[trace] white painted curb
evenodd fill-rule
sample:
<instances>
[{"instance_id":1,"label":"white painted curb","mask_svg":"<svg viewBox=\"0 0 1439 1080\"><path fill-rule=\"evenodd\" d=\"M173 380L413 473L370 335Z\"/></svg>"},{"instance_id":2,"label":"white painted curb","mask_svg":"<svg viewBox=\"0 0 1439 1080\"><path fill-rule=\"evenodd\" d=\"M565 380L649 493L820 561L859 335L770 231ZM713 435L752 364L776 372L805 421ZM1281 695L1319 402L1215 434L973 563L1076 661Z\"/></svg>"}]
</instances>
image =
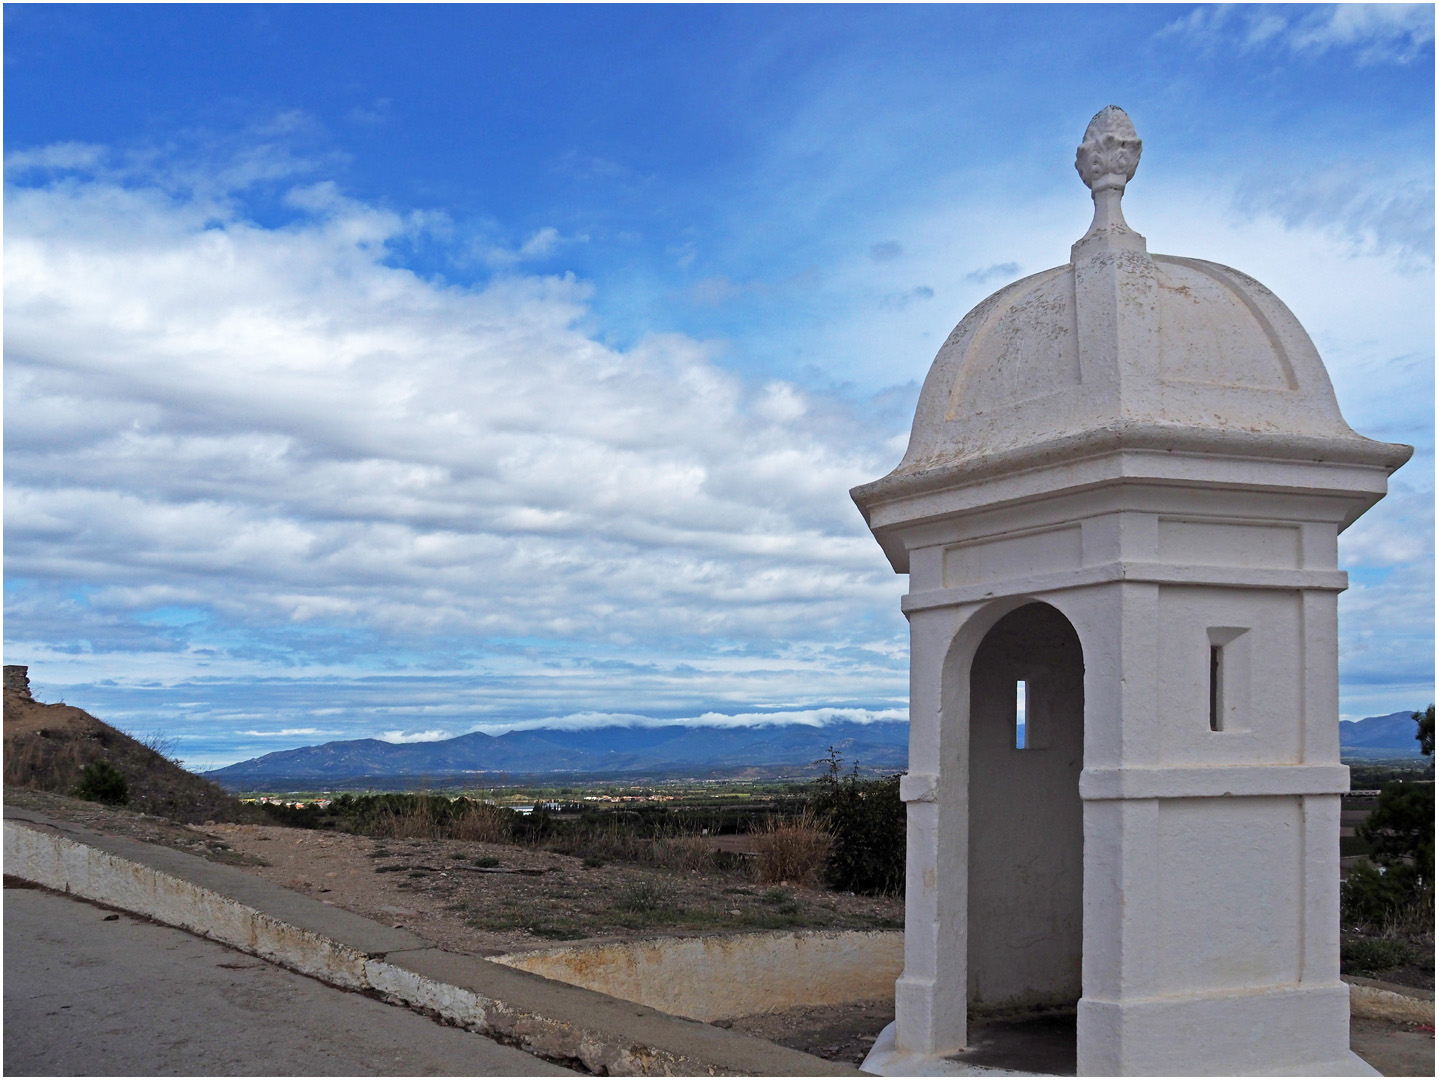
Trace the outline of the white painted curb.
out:
<instances>
[{"instance_id":1,"label":"white painted curb","mask_svg":"<svg viewBox=\"0 0 1439 1080\"><path fill-rule=\"evenodd\" d=\"M412 971L381 956L371 956L322 935L300 929L239 902L175 876L52 833L5 820L3 845L5 874L70 895L105 904L181 928L343 988L377 992L391 1002L422 1011L542 1057L586 1069L598 1075L714 1075L729 1071L701 1058L589 1028L581 1022L539 1013ZM403 950L416 956L434 950ZM795 1053L775 1047L781 1055Z\"/></svg>"},{"instance_id":2,"label":"white painted curb","mask_svg":"<svg viewBox=\"0 0 1439 1080\"><path fill-rule=\"evenodd\" d=\"M45 887L133 912L195 933L349 990L370 989L365 970L366 956L319 934L302 930L217 893L152 868L40 830L28 828L7 820L4 824L4 872Z\"/></svg>"},{"instance_id":3,"label":"white painted curb","mask_svg":"<svg viewBox=\"0 0 1439 1080\"><path fill-rule=\"evenodd\" d=\"M1434 1025L1435 1009L1432 997L1428 999L1404 994L1378 987L1349 982L1351 1015L1360 1018L1390 1021L1411 1022Z\"/></svg>"}]
</instances>

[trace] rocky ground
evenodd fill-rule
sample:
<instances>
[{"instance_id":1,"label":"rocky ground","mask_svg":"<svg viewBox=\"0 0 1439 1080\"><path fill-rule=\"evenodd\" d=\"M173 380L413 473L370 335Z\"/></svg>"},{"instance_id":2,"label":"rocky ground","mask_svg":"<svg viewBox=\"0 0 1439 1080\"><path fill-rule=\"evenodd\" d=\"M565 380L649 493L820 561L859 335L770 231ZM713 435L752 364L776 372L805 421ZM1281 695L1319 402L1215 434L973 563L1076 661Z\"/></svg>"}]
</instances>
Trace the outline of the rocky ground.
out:
<instances>
[{"instance_id":1,"label":"rocky ground","mask_svg":"<svg viewBox=\"0 0 1439 1080\"><path fill-rule=\"evenodd\" d=\"M564 941L614 941L656 936L783 929L902 929L903 905L899 898L857 896L792 885L761 886L740 873L675 871L568 856L524 845L441 840L382 839L274 826L213 823L193 827L52 794L6 788L6 801L106 832L173 847L247 869L275 883L392 926L400 926L451 952L485 955L532 949Z\"/></svg>"},{"instance_id":2,"label":"rocky ground","mask_svg":"<svg viewBox=\"0 0 1439 1080\"><path fill-rule=\"evenodd\" d=\"M790 885L762 886L738 874L668 871L616 862L603 863L521 845L439 840L379 839L268 826L216 825L205 830L229 844L237 855L264 862L254 872L274 882L388 924L403 927L450 951L486 955L534 948L559 941L614 941L669 934L801 928L902 929L902 902L895 898L861 897Z\"/></svg>"}]
</instances>

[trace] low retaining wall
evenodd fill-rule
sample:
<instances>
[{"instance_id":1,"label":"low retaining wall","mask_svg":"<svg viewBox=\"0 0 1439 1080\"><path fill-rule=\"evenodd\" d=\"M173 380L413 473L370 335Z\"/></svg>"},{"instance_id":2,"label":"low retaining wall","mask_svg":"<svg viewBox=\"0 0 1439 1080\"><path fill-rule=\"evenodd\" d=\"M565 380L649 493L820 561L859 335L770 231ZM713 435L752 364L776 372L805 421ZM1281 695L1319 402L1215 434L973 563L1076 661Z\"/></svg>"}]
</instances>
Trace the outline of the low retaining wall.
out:
<instances>
[{"instance_id":1,"label":"low retaining wall","mask_svg":"<svg viewBox=\"0 0 1439 1080\"><path fill-rule=\"evenodd\" d=\"M388 929L303 897L279 896L279 909L298 906L326 912L324 918L346 920L352 944L295 925L181 876L180 862L201 864L190 871L204 877L229 871L163 848L155 851L162 864L176 863L174 873L79 842L43 827L7 821L3 822L5 875L174 925L340 987L377 992L392 1002L414 1008L550 1060L599 1075L860 1075L851 1067L569 985L563 985L475 957L443 953L404 931ZM256 879L260 892L285 893Z\"/></svg>"},{"instance_id":2,"label":"low retaining wall","mask_svg":"<svg viewBox=\"0 0 1439 1080\"><path fill-rule=\"evenodd\" d=\"M1344 981L1349 984L1351 1015L1355 1017L1388 1021L1411 1022L1433 1025L1435 1020L1434 992L1406 987L1401 988L1367 979L1345 976Z\"/></svg>"},{"instance_id":3,"label":"low retaining wall","mask_svg":"<svg viewBox=\"0 0 1439 1080\"><path fill-rule=\"evenodd\" d=\"M705 1022L803 1005L821 1005L889 997L903 968L903 931L807 931L678 938L658 938L597 946L570 946L492 957L491 961Z\"/></svg>"},{"instance_id":4,"label":"low retaining wall","mask_svg":"<svg viewBox=\"0 0 1439 1080\"><path fill-rule=\"evenodd\" d=\"M301 973L347 989L370 989L365 970L367 956L321 935L297 928L213 891L155 869L65 838L5 821L4 826L4 872L51 889L133 912L241 949Z\"/></svg>"}]
</instances>

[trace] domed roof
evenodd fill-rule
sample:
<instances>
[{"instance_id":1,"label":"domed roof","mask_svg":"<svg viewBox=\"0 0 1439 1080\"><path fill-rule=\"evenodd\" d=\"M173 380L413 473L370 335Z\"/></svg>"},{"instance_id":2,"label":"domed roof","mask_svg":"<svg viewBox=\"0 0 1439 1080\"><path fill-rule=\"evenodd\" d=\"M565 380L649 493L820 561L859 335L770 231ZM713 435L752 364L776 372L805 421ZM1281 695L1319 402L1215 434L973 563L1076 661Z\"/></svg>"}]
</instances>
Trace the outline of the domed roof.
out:
<instances>
[{"instance_id":1,"label":"domed roof","mask_svg":"<svg viewBox=\"0 0 1439 1080\"><path fill-rule=\"evenodd\" d=\"M890 476L853 492L861 507L886 493L944 486L1088 453L1134 447L1398 466L1408 449L1364 439L1345 424L1323 364L1304 328L1284 304L1261 283L1235 269L1198 259L1149 254L1145 238L1127 226L1120 205L1125 186L1137 167L1142 146L1127 115L1112 105L1092 119L1075 164L1093 195L1096 217L1087 234L1072 246L1070 262L1005 286L978 305L960 322L939 351L923 387L905 458Z\"/></svg>"}]
</instances>

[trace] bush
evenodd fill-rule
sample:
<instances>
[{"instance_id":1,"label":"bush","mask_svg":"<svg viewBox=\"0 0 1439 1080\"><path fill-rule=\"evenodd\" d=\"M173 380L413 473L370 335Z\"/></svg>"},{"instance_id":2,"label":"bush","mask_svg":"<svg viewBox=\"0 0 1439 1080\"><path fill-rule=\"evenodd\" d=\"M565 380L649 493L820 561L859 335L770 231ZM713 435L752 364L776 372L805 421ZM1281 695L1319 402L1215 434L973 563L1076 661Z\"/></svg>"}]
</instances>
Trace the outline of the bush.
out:
<instances>
[{"instance_id":1,"label":"bush","mask_svg":"<svg viewBox=\"0 0 1439 1080\"><path fill-rule=\"evenodd\" d=\"M659 866L683 872L700 872L713 869L716 864L716 847L708 837L693 835L677 835L652 841L653 861Z\"/></svg>"},{"instance_id":2,"label":"bush","mask_svg":"<svg viewBox=\"0 0 1439 1080\"><path fill-rule=\"evenodd\" d=\"M436 839L439 835L438 824L429 807L419 801L408 806L388 807L380 811L375 817L370 831L372 836L399 839Z\"/></svg>"},{"instance_id":3,"label":"bush","mask_svg":"<svg viewBox=\"0 0 1439 1080\"><path fill-rule=\"evenodd\" d=\"M616 905L623 910L637 913L651 913L672 907L676 896L674 888L671 884L656 878L643 878L632 882L627 888Z\"/></svg>"},{"instance_id":4,"label":"bush","mask_svg":"<svg viewBox=\"0 0 1439 1080\"><path fill-rule=\"evenodd\" d=\"M458 840L493 843L504 843L512 838L512 812L503 808L465 800L457 800L456 809L447 829L448 838Z\"/></svg>"},{"instance_id":5,"label":"bush","mask_svg":"<svg viewBox=\"0 0 1439 1080\"><path fill-rule=\"evenodd\" d=\"M821 823L812 811L806 810L798 818L787 820L771 819L752 837L756 853L753 872L759 884L777 884L783 882L798 884L813 884L825 862L833 841L830 830Z\"/></svg>"},{"instance_id":6,"label":"bush","mask_svg":"<svg viewBox=\"0 0 1439 1080\"><path fill-rule=\"evenodd\" d=\"M1341 916L1346 925L1366 927L1384 932L1424 932L1432 927L1434 911L1433 883L1423 883L1412 864L1400 862L1385 866L1363 859L1353 866L1341 887Z\"/></svg>"},{"instance_id":7,"label":"bush","mask_svg":"<svg viewBox=\"0 0 1439 1080\"><path fill-rule=\"evenodd\" d=\"M1409 963L1413 957L1412 950L1405 942L1393 939L1383 938L1346 942L1341 949L1341 969L1346 973L1372 976Z\"/></svg>"},{"instance_id":8,"label":"bush","mask_svg":"<svg viewBox=\"0 0 1439 1080\"><path fill-rule=\"evenodd\" d=\"M839 755L832 747L827 761L828 773L816 782L818 791L812 802L815 813L833 836L824 871L825 880L834 889L869 894L902 894L904 887L906 848L906 810L899 796L899 775L873 780L860 780L857 762L849 776L841 776Z\"/></svg>"},{"instance_id":9,"label":"bush","mask_svg":"<svg viewBox=\"0 0 1439 1080\"><path fill-rule=\"evenodd\" d=\"M1394 780L1383 785L1376 808L1355 832L1366 841L1380 864L1390 866L1400 863L1409 863L1413 865L1420 883L1432 885L1434 869L1434 786Z\"/></svg>"},{"instance_id":10,"label":"bush","mask_svg":"<svg viewBox=\"0 0 1439 1080\"><path fill-rule=\"evenodd\" d=\"M128 783L125 777L115 766L102 759L88 764L84 767L81 779L74 792L77 797L88 800L120 806L128 801Z\"/></svg>"}]
</instances>

